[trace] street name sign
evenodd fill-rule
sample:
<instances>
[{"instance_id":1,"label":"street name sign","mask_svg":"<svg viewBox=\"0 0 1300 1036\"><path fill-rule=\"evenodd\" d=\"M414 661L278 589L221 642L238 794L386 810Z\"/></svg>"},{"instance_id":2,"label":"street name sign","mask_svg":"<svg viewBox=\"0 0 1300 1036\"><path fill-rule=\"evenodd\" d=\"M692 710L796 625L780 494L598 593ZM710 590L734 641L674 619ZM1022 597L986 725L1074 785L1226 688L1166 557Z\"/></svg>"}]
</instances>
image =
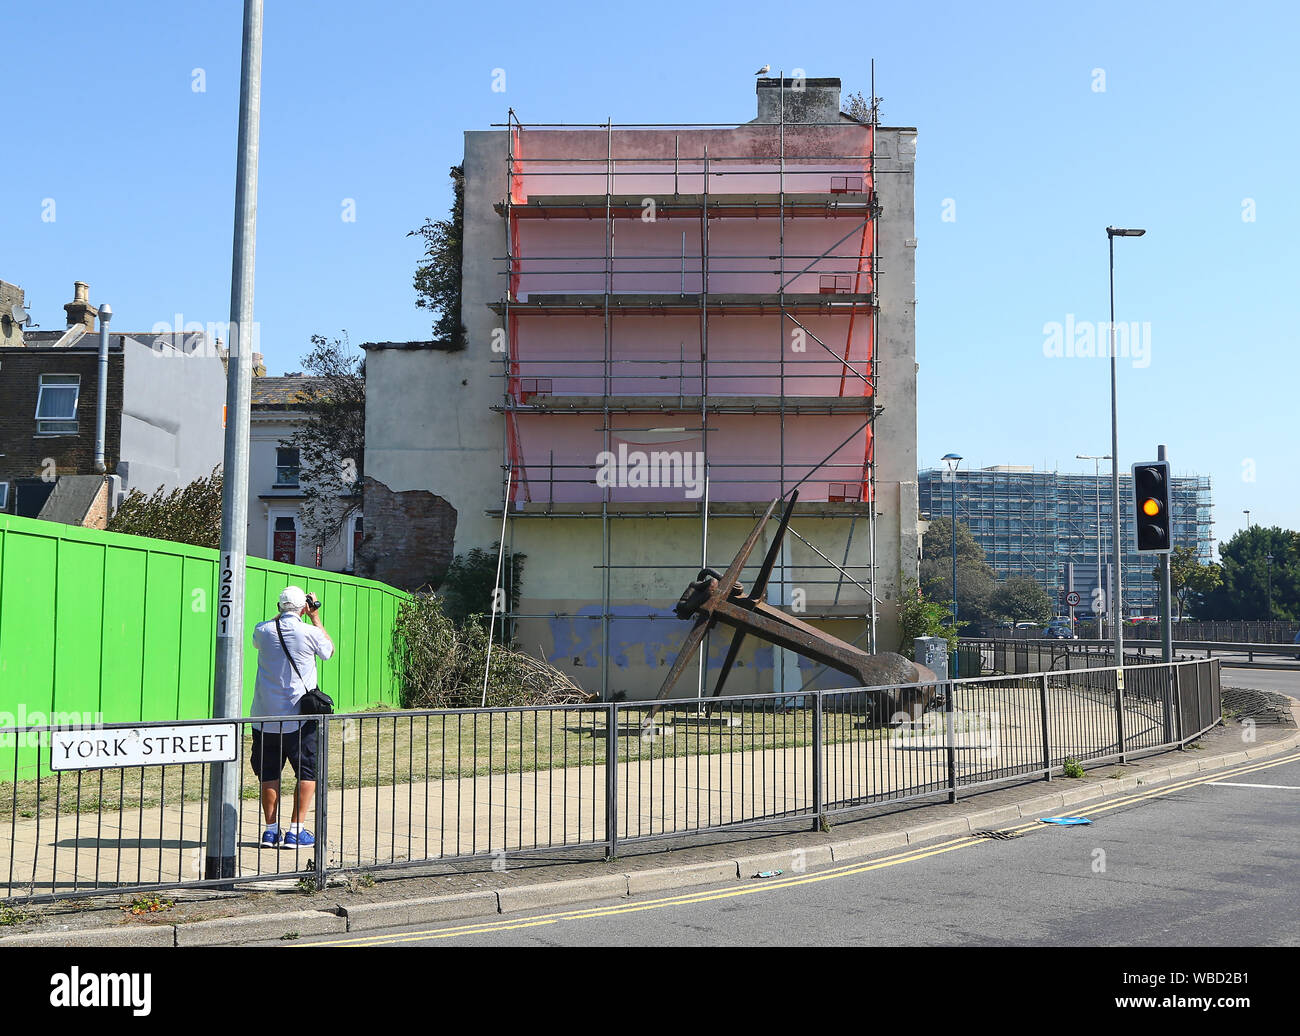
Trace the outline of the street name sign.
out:
<instances>
[{"instance_id":1,"label":"street name sign","mask_svg":"<svg viewBox=\"0 0 1300 1036\"><path fill-rule=\"evenodd\" d=\"M236 761L240 741L237 723L212 723L103 729L89 728L51 731L51 769L56 771Z\"/></svg>"}]
</instances>

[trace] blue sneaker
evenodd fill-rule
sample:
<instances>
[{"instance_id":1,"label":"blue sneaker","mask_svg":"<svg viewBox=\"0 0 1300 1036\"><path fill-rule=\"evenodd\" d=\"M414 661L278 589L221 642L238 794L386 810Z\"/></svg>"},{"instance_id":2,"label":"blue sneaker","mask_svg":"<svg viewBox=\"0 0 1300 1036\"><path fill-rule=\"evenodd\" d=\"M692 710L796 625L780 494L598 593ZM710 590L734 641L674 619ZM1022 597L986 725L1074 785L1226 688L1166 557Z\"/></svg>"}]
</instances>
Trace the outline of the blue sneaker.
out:
<instances>
[{"instance_id":1,"label":"blue sneaker","mask_svg":"<svg viewBox=\"0 0 1300 1036\"><path fill-rule=\"evenodd\" d=\"M276 848L282 836L280 832L273 832L265 829L261 839L261 848Z\"/></svg>"},{"instance_id":2,"label":"blue sneaker","mask_svg":"<svg viewBox=\"0 0 1300 1036\"><path fill-rule=\"evenodd\" d=\"M315 840L311 832L304 828L296 833L290 831L285 834L283 838L283 846L288 847L309 847L314 846Z\"/></svg>"}]
</instances>

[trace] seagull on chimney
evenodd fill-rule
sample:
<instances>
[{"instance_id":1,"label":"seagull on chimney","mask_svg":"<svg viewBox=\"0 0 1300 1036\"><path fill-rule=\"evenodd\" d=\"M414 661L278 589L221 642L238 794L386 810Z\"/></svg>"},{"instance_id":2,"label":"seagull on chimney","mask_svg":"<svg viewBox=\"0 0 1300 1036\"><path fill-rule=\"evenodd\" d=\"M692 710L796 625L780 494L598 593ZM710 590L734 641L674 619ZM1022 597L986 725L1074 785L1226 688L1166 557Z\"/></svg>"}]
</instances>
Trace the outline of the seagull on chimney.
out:
<instances>
[{"instance_id":1,"label":"seagull on chimney","mask_svg":"<svg viewBox=\"0 0 1300 1036\"><path fill-rule=\"evenodd\" d=\"M770 64L766 64L754 74L757 76L762 76L770 71Z\"/></svg>"}]
</instances>

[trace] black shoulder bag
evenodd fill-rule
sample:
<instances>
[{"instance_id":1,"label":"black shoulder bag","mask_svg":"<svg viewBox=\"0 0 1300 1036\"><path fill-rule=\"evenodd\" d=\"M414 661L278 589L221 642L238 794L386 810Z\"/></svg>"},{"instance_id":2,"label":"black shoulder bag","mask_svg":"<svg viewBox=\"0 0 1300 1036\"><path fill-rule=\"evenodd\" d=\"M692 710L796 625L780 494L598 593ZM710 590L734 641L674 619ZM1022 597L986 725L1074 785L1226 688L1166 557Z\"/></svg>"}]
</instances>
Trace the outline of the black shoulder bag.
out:
<instances>
[{"instance_id":1,"label":"black shoulder bag","mask_svg":"<svg viewBox=\"0 0 1300 1036\"><path fill-rule=\"evenodd\" d=\"M316 688L307 688L305 696L299 700L300 713L308 715L329 715L334 713L334 702L330 696ZM280 624L280 617L276 618L277 633L283 650L300 682L306 689L306 684L291 655L288 651Z\"/></svg>"}]
</instances>

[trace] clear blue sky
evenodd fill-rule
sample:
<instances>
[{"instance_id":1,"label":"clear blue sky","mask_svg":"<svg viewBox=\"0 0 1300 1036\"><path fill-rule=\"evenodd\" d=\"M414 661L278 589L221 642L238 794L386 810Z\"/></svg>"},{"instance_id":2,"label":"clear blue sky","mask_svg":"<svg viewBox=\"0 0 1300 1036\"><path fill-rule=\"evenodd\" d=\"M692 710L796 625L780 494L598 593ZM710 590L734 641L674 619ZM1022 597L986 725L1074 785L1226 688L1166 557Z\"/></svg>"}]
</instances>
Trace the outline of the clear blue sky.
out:
<instances>
[{"instance_id":1,"label":"clear blue sky","mask_svg":"<svg viewBox=\"0 0 1300 1036\"><path fill-rule=\"evenodd\" d=\"M1145 239L1117 241L1118 318L1150 323L1148 366L1120 360L1121 466L1154 457L1156 442L1168 442L1176 472L1213 475L1218 538L1226 538L1245 521L1300 527L1295 421L1300 205L1296 205L1299 18L1292 3L889 4L659 3L652 8L586 3L464 5L271 0L266 11L256 315L271 373L298 368L312 333L366 340L428 338L430 319L415 307L410 275L421 249L405 232L448 210L447 168L461 158L462 130L488 128L514 106L524 121L745 121L754 116L753 72L760 66L842 77L846 91L869 91L869 61L874 55L885 123L919 127L916 200L920 461L926 467L955 450L972 466L1009 462L1091 472L1075 453L1109 453L1109 365L1101 358L1044 356L1045 324L1107 319L1107 224L1147 227ZM147 330L159 321L225 321L228 317L240 30L239 2L99 4L50 1L6 11L4 68L9 153L0 164L0 277L24 286L36 322L61 329L74 280L88 280L93 302L111 301L118 330ZM493 69L505 69L505 93L492 92ZM340 218L347 198L355 199L355 223ZM205 91L194 91L194 69L203 69Z\"/></svg>"}]
</instances>

